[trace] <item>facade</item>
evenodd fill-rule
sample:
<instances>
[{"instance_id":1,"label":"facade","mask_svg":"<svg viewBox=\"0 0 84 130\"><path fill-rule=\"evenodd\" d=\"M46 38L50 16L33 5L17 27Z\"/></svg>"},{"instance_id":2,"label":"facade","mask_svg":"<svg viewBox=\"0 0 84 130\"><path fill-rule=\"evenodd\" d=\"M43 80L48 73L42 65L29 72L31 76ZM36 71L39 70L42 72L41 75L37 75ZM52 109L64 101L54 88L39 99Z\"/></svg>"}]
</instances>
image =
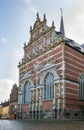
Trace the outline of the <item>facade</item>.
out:
<instances>
[{"instance_id":1,"label":"facade","mask_svg":"<svg viewBox=\"0 0 84 130\"><path fill-rule=\"evenodd\" d=\"M51 27L47 27L47 22L46 15L44 14L42 22L41 20L38 13L37 12L37 17L35 22L34 25L30 27L30 37L29 42L25 42L24 45L24 55L21 62L20 61L18 66L19 70L19 80L18 101L18 112L19 118L39 119L44 118L73 118L77 118L83 115L84 115L84 62L84 48L72 40L66 37L65 34L63 20L63 15L61 15L60 31L58 33L55 29L54 23L53 21Z\"/></svg>"},{"instance_id":2,"label":"facade","mask_svg":"<svg viewBox=\"0 0 84 130\"><path fill-rule=\"evenodd\" d=\"M5 102L1 102L0 107L0 119L8 119L9 117L9 101L3 101Z\"/></svg>"},{"instance_id":3,"label":"facade","mask_svg":"<svg viewBox=\"0 0 84 130\"><path fill-rule=\"evenodd\" d=\"M16 84L15 83L12 87L10 97L9 111L9 119L14 119L18 118L18 112L17 114L18 107L17 109L18 105L18 88Z\"/></svg>"}]
</instances>

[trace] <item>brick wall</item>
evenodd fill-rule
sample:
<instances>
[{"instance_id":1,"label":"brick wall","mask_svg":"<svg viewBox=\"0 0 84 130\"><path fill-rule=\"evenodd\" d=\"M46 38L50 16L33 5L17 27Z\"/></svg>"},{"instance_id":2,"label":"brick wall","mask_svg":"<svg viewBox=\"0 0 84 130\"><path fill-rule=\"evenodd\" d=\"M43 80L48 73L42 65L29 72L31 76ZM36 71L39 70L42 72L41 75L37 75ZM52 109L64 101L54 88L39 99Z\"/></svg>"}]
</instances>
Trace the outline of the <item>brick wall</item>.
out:
<instances>
[{"instance_id":1,"label":"brick wall","mask_svg":"<svg viewBox=\"0 0 84 130\"><path fill-rule=\"evenodd\" d=\"M84 73L84 55L76 50L66 45L65 45L64 49L64 53L65 69L65 74L64 72L65 78L65 93L66 103L66 107L69 108L73 107L75 109L79 108L79 106L81 102L79 102L79 82L80 74L83 73Z\"/></svg>"},{"instance_id":2,"label":"brick wall","mask_svg":"<svg viewBox=\"0 0 84 130\"><path fill-rule=\"evenodd\" d=\"M52 102L53 104L52 100L47 100L49 101L43 101L42 108L42 110L52 110Z\"/></svg>"}]
</instances>

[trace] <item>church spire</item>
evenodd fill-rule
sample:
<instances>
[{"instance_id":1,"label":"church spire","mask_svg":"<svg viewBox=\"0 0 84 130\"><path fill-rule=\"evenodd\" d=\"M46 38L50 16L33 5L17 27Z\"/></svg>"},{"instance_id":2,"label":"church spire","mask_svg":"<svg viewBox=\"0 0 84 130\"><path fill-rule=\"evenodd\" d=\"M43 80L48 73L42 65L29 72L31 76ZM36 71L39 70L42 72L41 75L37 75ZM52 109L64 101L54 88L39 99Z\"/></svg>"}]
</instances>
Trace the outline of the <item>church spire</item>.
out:
<instances>
[{"instance_id":1,"label":"church spire","mask_svg":"<svg viewBox=\"0 0 84 130\"><path fill-rule=\"evenodd\" d=\"M63 15L63 10L61 9L60 8L61 12L61 16L60 29L61 34L62 32L63 37L65 37L65 32L64 28Z\"/></svg>"}]
</instances>

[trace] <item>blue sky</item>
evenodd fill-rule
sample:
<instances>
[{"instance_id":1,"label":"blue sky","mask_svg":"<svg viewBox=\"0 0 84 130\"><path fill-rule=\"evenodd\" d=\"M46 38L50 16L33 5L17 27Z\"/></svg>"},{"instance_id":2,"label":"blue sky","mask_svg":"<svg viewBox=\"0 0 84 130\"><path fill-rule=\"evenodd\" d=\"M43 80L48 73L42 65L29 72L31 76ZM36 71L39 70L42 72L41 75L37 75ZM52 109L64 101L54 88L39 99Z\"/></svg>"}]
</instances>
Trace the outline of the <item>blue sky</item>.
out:
<instances>
[{"instance_id":1,"label":"blue sky","mask_svg":"<svg viewBox=\"0 0 84 130\"><path fill-rule=\"evenodd\" d=\"M43 14L45 13L47 18L47 24L50 25L51 25L53 19L54 20L57 32L58 30L59 32L60 20L60 8L63 8L64 14L64 20L65 30L66 36L74 40L80 44L84 43L84 1L82 0L81 1L77 0L0 0L0 101L4 101L4 100L9 98L9 94L12 87L13 83L17 83L18 85L18 77L19 77L17 65L23 55L23 44L26 40L26 43L29 39L29 29L31 25L33 25L36 19L36 14L38 11L41 18L43 18Z\"/></svg>"}]
</instances>

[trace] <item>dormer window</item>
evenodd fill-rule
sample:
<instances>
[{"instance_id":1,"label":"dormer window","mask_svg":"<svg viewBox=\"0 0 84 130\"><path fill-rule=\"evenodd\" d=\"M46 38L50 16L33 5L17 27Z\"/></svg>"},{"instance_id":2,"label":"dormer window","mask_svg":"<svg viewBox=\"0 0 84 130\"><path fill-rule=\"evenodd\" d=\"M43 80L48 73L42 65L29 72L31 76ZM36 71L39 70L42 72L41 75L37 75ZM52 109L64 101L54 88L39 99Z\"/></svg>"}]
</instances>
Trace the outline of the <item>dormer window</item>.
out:
<instances>
[{"instance_id":1,"label":"dormer window","mask_svg":"<svg viewBox=\"0 0 84 130\"><path fill-rule=\"evenodd\" d=\"M47 45L50 45L50 38L51 37L47 38Z\"/></svg>"},{"instance_id":2,"label":"dormer window","mask_svg":"<svg viewBox=\"0 0 84 130\"><path fill-rule=\"evenodd\" d=\"M31 56L31 49L29 52L29 56Z\"/></svg>"},{"instance_id":3,"label":"dormer window","mask_svg":"<svg viewBox=\"0 0 84 130\"><path fill-rule=\"evenodd\" d=\"M38 38L38 33L35 33L35 38Z\"/></svg>"},{"instance_id":4,"label":"dormer window","mask_svg":"<svg viewBox=\"0 0 84 130\"><path fill-rule=\"evenodd\" d=\"M32 50L32 54L35 54L35 47L33 47Z\"/></svg>"},{"instance_id":5,"label":"dormer window","mask_svg":"<svg viewBox=\"0 0 84 130\"><path fill-rule=\"evenodd\" d=\"M38 45L36 45L36 52L38 52L39 48L38 49Z\"/></svg>"},{"instance_id":6,"label":"dormer window","mask_svg":"<svg viewBox=\"0 0 84 130\"><path fill-rule=\"evenodd\" d=\"M33 35L33 38L35 38L35 32Z\"/></svg>"},{"instance_id":7,"label":"dormer window","mask_svg":"<svg viewBox=\"0 0 84 130\"><path fill-rule=\"evenodd\" d=\"M42 28L40 28L39 32L42 33Z\"/></svg>"},{"instance_id":8,"label":"dormer window","mask_svg":"<svg viewBox=\"0 0 84 130\"><path fill-rule=\"evenodd\" d=\"M39 49L42 50L42 41L39 45Z\"/></svg>"}]
</instances>

